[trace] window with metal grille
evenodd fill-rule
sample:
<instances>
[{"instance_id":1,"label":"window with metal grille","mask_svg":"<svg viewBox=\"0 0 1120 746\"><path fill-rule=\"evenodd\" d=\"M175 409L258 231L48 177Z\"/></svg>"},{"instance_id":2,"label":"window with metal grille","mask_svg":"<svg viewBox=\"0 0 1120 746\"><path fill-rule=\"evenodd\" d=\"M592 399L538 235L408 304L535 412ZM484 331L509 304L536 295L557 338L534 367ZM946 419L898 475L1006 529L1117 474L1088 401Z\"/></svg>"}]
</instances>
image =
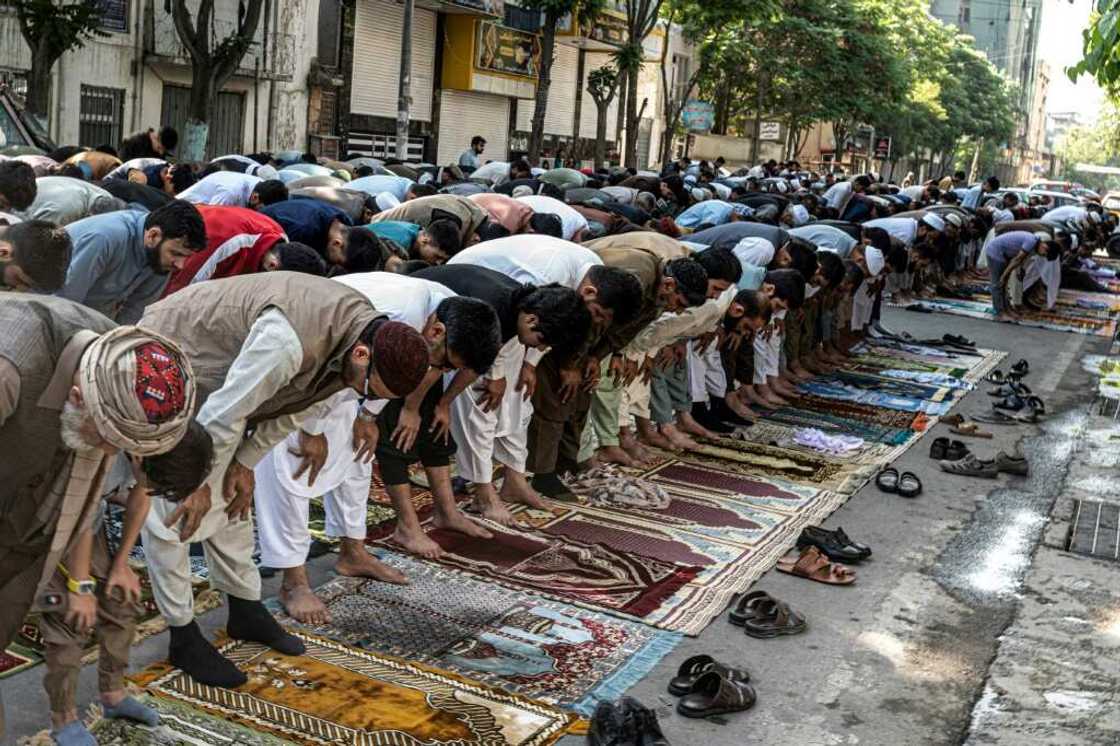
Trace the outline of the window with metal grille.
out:
<instances>
[{"instance_id":1,"label":"window with metal grille","mask_svg":"<svg viewBox=\"0 0 1120 746\"><path fill-rule=\"evenodd\" d=\"M103 144L115 146L122 140L122 131L124 90L112 88L83 85L80 91L79 138L81 145L93 147Z\"/></svg>"},{"instance_id":2,"label":"window with metal grille","mask_svg":"<svg viewBox=\"0 0 1120 746\"><path fill-rule=\"evenodd\" d=\"M96 0L101 10L101 26L106 29L119 32L128 32L128 0Z\"/></svg>"},{"instance_id":3,"label":"window with metal grille","mask_svg":"<svg viewBox=\"0 0 1120 746\"><path fill-rule=\"evenodd\" d=\"M538 9L527 9L518 7L508 3L505 6L505 12L503 24L507 27L529 32L536 33L540 31L542 20L542 12Z\"/></svg>"},{"instance_id":4,"label":"window with metal grille","mask_svg":"<svg viewBox=\"0 0 1120 746\"><path fill-rule=\"evenodd\" d=\"M318 57L320 65L328 67L338 67L341 45L342 23L342 3L338 0L321 0L319 7L319 22Z\"/></svg>"}]
</instances>

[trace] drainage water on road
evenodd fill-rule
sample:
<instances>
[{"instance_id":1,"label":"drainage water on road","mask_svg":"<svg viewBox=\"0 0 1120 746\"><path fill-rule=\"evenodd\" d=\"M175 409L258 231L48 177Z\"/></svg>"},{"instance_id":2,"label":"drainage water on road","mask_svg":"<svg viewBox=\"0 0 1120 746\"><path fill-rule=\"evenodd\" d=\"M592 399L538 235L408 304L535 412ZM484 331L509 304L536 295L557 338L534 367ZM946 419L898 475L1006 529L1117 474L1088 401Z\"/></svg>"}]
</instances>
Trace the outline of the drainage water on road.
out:
<instances>
[{"instance_id":1,"label":"drainage water on road","mask_svg":"<svg viewBox=\"0 0 1120 746\"><path fill-rule=\"evenodd\" d=\"M1083 408L1065 413L1041 424L1042 434L1024 439L1020 447L1030 463L1030 477L1016 477L987 495L967 526L947 545L938 558L932 573L938 583L959 600L973 607L982 606L997 609L1013 605L1056 498L1062 491L1067 475L1070 458L1088 421L1088 410ZM986 483L976 480L978 487Z\"/></svg>"}]
</instances>

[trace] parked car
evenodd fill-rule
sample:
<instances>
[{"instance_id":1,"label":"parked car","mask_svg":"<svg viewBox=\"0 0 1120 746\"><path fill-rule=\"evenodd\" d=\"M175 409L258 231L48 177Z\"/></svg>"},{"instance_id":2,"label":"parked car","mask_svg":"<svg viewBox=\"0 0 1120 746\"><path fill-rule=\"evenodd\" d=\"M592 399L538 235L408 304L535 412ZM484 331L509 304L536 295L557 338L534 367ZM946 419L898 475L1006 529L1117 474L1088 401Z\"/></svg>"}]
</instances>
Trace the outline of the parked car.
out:
<instances>
[{"instance_id":1,"label":"parked car","mask_svg":"<svg viewBox=\"0 0 1120 746\"><path fill-rule=\"evenodd\" d=\"M1033 192L1058 192L1070 194L1076 189L1083 189L1084 185L1076 182L1045 180L1042 180L1031 183L1029 190Z\"/></svg>"},{"instance_id":2,"label":"parked car","mask_svg":"<svg viewBox=\"0 0 1120 746\"><path fill-rule=\"evenodd\" d=\"M22 99L14 94L5 84L0 83L0 154L5 155L35 154L49 152L57 147L38 120L26 111Z\"/></svg>"},{"instance_id":3,"label":"parked car","mask_svg":"<svg viewBox=\"0 0 1120 746\"><path fill-rule=\"evenodd\" d=\"M1103 208L1109 213L1120 218L1120 192L1112 191L1106 194L1102 201Z\"/></svg>"}]
</instances>

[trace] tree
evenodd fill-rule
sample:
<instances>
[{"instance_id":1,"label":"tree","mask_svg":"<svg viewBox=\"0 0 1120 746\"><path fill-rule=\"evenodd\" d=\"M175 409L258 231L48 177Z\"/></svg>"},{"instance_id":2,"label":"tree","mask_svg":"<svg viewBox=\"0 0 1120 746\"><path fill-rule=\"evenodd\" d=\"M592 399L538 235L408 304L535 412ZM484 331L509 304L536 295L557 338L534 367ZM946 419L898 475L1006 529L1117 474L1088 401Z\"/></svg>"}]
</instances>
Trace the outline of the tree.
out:
<instances>
[{"instance_id":1,"label":"tree","mask_svg":"<svg viewBox=\"0 0 1120 746\"><path fill-rule=\"evenodd\" d=\"M561 20L566 16L572 17L572 23L584 27L591 27L603 6L603 0L525 0L523 7L541 11L543 15L541 43L541 54L538 66L538 75L527 155L529 162L536 164L539 158L544 136L544 128L549 94L551 86L551 72L554 59L556 31Z\"/></svg>"},{"instance_id":2,"label":"tree","mask_svg":"<svg viewBox=\"0 0 1120 746\"><path fill-rule=\"evenodd\" d=\"M1054 176L1065 180L1083 182L1102 193L1120 188L1120 176L1079 172L1076 166L1083 164L1114 167L1120 165L1120 115L1114 102L1104 105L1096 123L1092 125L1072 128L1063 135L1055 145L1055 153L1061 161L1060 169Z\"/></svg>"},{"instance_id":3,"label":"tree","mask_svg":"<svg viewBox=\"0 0 1120 746\"><path fill-rule=\"evenodd\" d=\"M639 123L644 106L639 110L637 100L638 78L644 58L644 41L657 25L661 8L664 0L626 0L626 13L627 41L615 55L616 63L625 76L625 147L623 151L623 162L628 167L637 167L637 144L639 132Z\"/></svg>"},{"instance_id":4,"label":"tree","mask_svg":"<svg viewBox=\"0 0 1120 746\"><path fill-rule=\"evenodd\" d=\"M409 122L411 99L410 91L411 75L412 29L414 5L413 0L403 0L403 17L401 39L401 52L399 64L398 100L396 130L396 157L402 161L407 161L407 153Z\"/></svg>"},{"instance_id":5,"label":"tree","mask_svg":"<svg viewBox=\"0 0 1120 746\"><path fill-rule=\"evenodd\" d=\"M609 107L618 89L619 83L618 71L608 64L591 72L588 77L587 89L597 107L597 119L594 161L596 170L602 168L605 161L607 120Z\"/></svg>"},{"instance_id":6,"label":"tree","mask_svg":"<svg viewBox=\"0 0 1120 746\"><path fill-rule=\"evenodd\" d=\"M212 19L215 0L200 0L197 15L193 20L186 0L174 0L172 8L173 20L179 37L190 57L192 65L192 82L188 118L180 154L183 161L200 161L204 159L209 132L209 123L213 116L218 93L233 75L245 54L254 43L254 37L260 22L263 0L242 0L238 7L238 16L234 31L228 36L219 40L213 38Z\"/></svg>"},{"instance_id":7,"label":"tree","mask_svg":"<svg viewBox=\"0 0 1120 746\"><path fill-rule=\"evenodd\" d=\"M1120 0L1098 0L1096 10L1091 19L1090 26L1082 32L1082 48L1083 58L1080 62L1066 70L1068 77L1075 83L1082 73L1092 75L1100 85L1114 95L1120 94Z\"/></svg>"},{"instance_id":8,"label":"tree","mask_svg":"<svg viewBox=\"0 0 1120 746\"><path fill-rule=\"evenodd\" d=\"M51 72L55 63L66 52L84 47L85 42L97 36L110 36L100 26L102 12L99 3L82 1L70 3L53 0L14 0L14 6L22 35L31 52L31 63L26 101L27 109L45 122L48 116Z\"/></svg>"}]
</instances>

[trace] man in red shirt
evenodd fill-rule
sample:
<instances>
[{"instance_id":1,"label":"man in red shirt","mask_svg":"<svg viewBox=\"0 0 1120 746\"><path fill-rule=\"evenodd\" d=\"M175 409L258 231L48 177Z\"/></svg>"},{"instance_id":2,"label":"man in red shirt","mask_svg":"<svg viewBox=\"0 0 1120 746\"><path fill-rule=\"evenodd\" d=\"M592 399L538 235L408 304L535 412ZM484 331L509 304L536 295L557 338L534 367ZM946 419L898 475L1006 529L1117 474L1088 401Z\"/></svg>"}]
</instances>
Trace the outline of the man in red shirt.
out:
<instances>
[{"instance_id":1,"label":"man in red shirt","mask_svg":"<svg viewBox=\"0 0 1120 746\"><path fill-rule=\"evenodd\" d=\"M207 249L194 253L169 280L164 297L191 284L208 280L266 271L282 270L295 271L322 276L326 276L326 265L317 252L304 244L289 242L281 226L274 220L258 211L242 207L197 205L206 226Z\"/></svg>"}]
</instances>

